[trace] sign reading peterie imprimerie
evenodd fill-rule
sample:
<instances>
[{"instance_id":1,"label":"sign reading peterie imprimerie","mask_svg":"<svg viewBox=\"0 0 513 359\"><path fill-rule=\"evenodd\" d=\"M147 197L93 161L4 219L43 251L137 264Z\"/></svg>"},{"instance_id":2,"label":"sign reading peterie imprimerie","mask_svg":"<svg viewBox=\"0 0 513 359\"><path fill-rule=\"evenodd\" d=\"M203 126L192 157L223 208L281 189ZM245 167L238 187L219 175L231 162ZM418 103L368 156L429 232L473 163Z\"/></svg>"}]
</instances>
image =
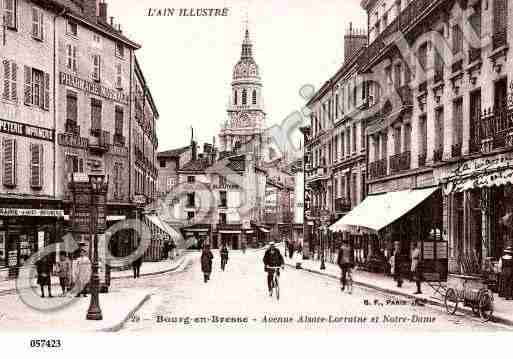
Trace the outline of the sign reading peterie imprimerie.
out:
<instances>
[{"instance_id":1,"label":"sign reading peterie imprimerie","mask_svg":"<svg viewBox=\"0 0 513 359\"><path fill-rule=\"evenodd\" d=\"M15 135L50 141L54 141L54 130L26 124L0 119L0 132Z\"/></svg>"},{"instance_id":2,"label":"sign reading peterie imprimerie","mask_svg":"<svg viewBox=\"0 0 513 359\"><path fill-rule=\"evenodd\" d=\"M41 209L21 208L0 208L0 216L11 217L64 217L64 210Z\"/></svg>"}]
</instances>

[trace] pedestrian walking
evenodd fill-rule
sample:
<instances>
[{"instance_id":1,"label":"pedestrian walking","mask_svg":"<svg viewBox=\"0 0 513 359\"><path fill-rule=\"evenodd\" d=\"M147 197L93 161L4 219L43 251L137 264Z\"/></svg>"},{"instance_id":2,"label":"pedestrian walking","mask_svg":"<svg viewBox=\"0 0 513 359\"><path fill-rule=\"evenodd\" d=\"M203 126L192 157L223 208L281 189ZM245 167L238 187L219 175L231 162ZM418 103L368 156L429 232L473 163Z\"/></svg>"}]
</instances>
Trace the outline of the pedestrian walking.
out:
<instances>
[{"instance_id":1,"label":"pedestrian walking","mask_svg":"<svg viewBox=\"0 0 513 359\"><path fill-rule=\"evenodd\" d=\"M80 257L76 259L73 265L73 272L74 282L76 290L76 297L79 297L81 293L85 298L87 295L87 287L90 281L91 277L91 262L89 258L85 249L82 249L80 253Z\"/></svg>"},{"instance_id":2,"label":"pedestrian walking","mask_svg":"<svg viewBox=\"0 0 513 359\"><path fill-rule=\"evenodd\" d=\"M176 244L175 244L174 240L171 240L169 246L169 257L172 261L174 259L175 255Z\"/></svg>"},{"instance_id":3,"label":"pedestrian walking","mask_svg":"<svg viewBox=\"0 0 513 359\"><path fill-rule=\"evenodd\" d=\"M507 247L504 252L499 261L499 266L501 274L500 283L499 296L503 297L507 300L513 300L513 247Z\"/></svg>"},{"instance_id":4,"label":"pedestrian walking","mask_svg":"<svg viewBox=\"0 0 513 359\"><path fill-rule=\"evenodd\" d=\"M402 287L403 281L401 270L402 260L400 250L401 252L400 242L396 241L394 244L394 250L393 254L390 259L391 272L397 284L397 287Z\"/></svg>"},{"instance_id":5,"label":"pedestrian walking","mask_svg":"<svg viewBox=\"0 0 513 359\"><path fill-rule=\"evenodd\" d=\"M421 288L422 274L421 252L419 243L417 241L414 245L413 252L412 250L411 272L413 273L416 284L417 289L415 293L413 294L422 294Z\"/></svg>"},{"instance_id":6,"label":"pedestrian walking","mask_svg":"<svg viewBox=\"0 0 513 359\"><path fill-rule=\"evenodd\" d=\"M210 249L210 245L206 242L203 247L203 250L201 256L201 269L204 275L204 282L206 283L210 278L211 273L212 271L212 267L213 255Z\"/></svg>"},{"instance_id":7,"label":"pedestrian walking","mask_svg":"<svg viewBox=\"0 0 513 359\"><path fill-rule=\"evenodd\" d=\"M141 255L133 261L132 266L134 279L139 278L140 276L140 269L142 265L143 257L142 255Z\"/></svg>"},{"instance_id":8,"label":"pedestrian walking","mask_svg":"<svg viewBox=\"0 0 513 359\"><path fill-rule=\"evenodd\" d=\"M339 249L338 254L337 263L341 270L341 277L340 281L341 285L341 290L344 291L347 284L347 275L348 271L352 269L353 263L351 253L351 249L347 240L343 240L341 247Z\"/></svg>"},{"instance_id":9,"label":"pedestrian walking","mask_svg":"<svg viewBox=\"0 0 513 359\"><path fill-rule=\"evenodd\" d=\"M221 263L221 268L224 272L229 256L228 250L226 246L226 245L223 245L220 251Z\"/></svg>"},{"instance_id":10,"label":"pedestrian walking","mask_svg":"<svg viewBox=\"0 0 513 359\"><path fill-rule=\"evenodd\" d=\"M52 297L51 290L51 264L48 257L43 257L36 263L37 275L37 282L40 286L41 290L41 297L45 298L44 287L48 287L48 297Z\"/></svg>"},{"instance_id":11,"label":"pedestrian walking","mask_svg":"<svg viewBox=\"0 0 513 359\"><path fill-rule=\"evenodd\" d=\"M292 241L287 241L288 248L289 254L289 259L292 259L294 254L294 245Z\"/></svg>"},{"instance_id":12,"label":"pedestrian walking","mask_svg":"<svg viewBox=\"0 0 513 359\"><path fill-rule=\"evenodd\" d=\"M65 296L66 292L70 289L71 283L72 277L71 279L72 273L72 266L71 262L66 253L60 253L60 261L57 263L56 268L57 273L62 292L61 296Z\"/></svg>"}]
</instances>

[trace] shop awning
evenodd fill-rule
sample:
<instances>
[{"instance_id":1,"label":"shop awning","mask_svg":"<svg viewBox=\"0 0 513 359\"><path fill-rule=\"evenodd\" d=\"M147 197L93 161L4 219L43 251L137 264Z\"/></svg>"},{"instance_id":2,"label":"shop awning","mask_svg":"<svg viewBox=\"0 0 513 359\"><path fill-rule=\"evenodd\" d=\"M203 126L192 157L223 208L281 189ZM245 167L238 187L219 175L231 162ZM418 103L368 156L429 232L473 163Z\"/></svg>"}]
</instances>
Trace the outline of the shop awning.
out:
<instances>
[{"instance_id":1,"label":"shop awning","mask_svg":"<svg viewBox=\"0 0 513 359\"><path fill-rule=\"evenodd\" d=\"M147 219L150 221L163 231L170 236L171 239L175 240L175 241L180 239L181 235L175 230L171 227L167 225L164 221L157 216L155 215L150 215L145 217L149 218Z\"/></svg>"},{"instance_id":2,"label":"shop awning","mask_svg":"<svg viewBox=\"0 0 513 359\"><path fill-rule=\"evenodd\" d=\"M390 224L394 222L412 210L424 201L438 189L438 187L432 187L434 188L401 191L368 196L365 200L338 221L328 228L334 232L351 231L359 227L367 230L371 232L378 232Z\"/></svg>"}]
</instances>

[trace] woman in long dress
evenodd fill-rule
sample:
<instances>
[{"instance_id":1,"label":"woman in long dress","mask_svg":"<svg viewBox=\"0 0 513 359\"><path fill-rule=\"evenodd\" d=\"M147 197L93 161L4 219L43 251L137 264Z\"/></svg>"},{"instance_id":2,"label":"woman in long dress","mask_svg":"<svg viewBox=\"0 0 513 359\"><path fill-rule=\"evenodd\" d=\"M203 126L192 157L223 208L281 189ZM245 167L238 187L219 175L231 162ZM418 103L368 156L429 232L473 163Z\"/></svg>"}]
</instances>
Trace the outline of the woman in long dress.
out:
<instances>
[{"instance_id":1,"label":"woman in long dress","mask_svg":"<svg viewBox=\"0 0 513 359\"><path fill-rule=\"evenodd\" d=\"M82 293L85 298L87 296L86 291L87 284L90 282L91 274L91 262L87 255L87 251L82 249L80 257L74 262L73 270L75 287L77 292L76 297L78 297Z\"/></svg>"}]
</instances>

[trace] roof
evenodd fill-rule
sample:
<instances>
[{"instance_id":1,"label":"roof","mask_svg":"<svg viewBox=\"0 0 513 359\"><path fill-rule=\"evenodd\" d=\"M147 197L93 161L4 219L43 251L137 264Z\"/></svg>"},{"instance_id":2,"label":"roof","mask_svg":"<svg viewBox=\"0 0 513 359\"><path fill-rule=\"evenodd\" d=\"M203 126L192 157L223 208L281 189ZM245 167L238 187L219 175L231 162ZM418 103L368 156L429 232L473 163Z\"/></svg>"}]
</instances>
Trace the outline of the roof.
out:
<instances>
[{"instance_id":1,"label":"roof","mask_svg":"<svg viewBox=\"0 0 513 359\"><path fill-rule=\"evenodd\" d=\"M157 158L160 157L177 157L186 152L189 150L190 150L190 146L191 145L175 149L164 151L158 152L157 154Z\"/></svg>"},{"instance_id":2,"label":"roof","mask_svg":"<svg viewBox=\"0 0 513 359\"><path fill-rule=\"evenodd\" d=\"M234 171L239 172L244 172L245 170L245 160L244 156L238 156L240 157L233 158L229 158L228 161L227 167Z\"/></svg>"},{"instance_id":3,"label":"roof","mask_svg":"<svg viewBox=\"0 0 513 359\"><path fill-rule=\"evenodd\" d=\"M210 165L207 159L204 158L202 159L193 160L187 163L181 168L179 172L198 172L203 173Z\"/></svg>"}]
</instances>

